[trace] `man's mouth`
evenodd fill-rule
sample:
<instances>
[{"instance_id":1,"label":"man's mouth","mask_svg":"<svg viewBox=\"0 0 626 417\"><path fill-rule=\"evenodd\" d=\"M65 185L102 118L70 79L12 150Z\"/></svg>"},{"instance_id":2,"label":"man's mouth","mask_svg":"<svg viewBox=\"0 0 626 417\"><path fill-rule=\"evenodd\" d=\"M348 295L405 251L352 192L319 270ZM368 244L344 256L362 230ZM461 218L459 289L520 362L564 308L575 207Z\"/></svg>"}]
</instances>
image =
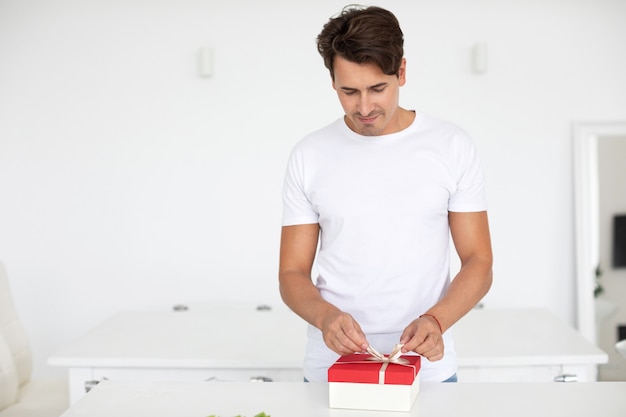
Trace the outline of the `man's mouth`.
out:
<instances>
[{"instance_id":1,"label":"man's mouth","mask_svg":"<svg viewBox=\"0 0 626 417\"><path fill-rule=\"evenodd\" d=\"M373 115L365 117L361 116L357 116L357 119L363 124L373 124L376 120L378 118L379 114L375 114L377 115Z\"/></svg>"}]
</instances>

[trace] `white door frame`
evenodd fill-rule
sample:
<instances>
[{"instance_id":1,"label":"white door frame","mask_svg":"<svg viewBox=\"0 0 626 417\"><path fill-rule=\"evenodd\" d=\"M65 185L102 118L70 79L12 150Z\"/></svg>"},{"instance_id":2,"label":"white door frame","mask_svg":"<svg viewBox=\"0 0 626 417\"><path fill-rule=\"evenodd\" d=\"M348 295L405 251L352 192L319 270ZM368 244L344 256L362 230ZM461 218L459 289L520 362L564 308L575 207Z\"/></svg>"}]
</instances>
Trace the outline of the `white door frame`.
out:
<instances>
[{"instance_id":1,"label":"white door frame","mask_svg":"<svg viewBox=\"0 0 626 417\"><path fill-rule=\"evenodd\" d=\"M626 136L626 121L619 122L575 122L573 130L574 148L574 187L575 209L575 249L577 295L576 310L577 325L579 332L589 340L596 343L594 295L595 283L595 272L599 262L599 181L598 158L598 138L605 136Z\"/></svg>"}]
</instances>

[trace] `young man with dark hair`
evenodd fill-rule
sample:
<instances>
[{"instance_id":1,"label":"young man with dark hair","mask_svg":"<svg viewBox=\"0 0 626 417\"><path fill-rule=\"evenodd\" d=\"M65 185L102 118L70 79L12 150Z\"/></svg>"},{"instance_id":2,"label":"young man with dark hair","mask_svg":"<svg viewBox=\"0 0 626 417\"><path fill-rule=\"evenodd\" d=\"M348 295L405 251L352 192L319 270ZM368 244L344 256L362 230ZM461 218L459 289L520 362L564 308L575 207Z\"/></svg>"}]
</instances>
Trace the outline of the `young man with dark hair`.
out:
<instances>
[{"instance_id":1,"label":"young man with dark hair","mask_svg":"<svg viewBox=\"0 0 626 417\"><path fill-rule=\"evenodd\" d=\"M483 175L478 156L471 140L463 130L453 124L399 106L399 91L406 81L406 63L403 50L403 35L396 17L388 11L377 7L349 7L325 25L316 41L345 114L342 118L302 139L294 148L289 159L283 191L284 210L280 254L279 279L281 296L288 306L310 324L303 375L309 381L326 381L327 368L341 355L364 351L370 346L387 353L398 343L403 344L403 351L422 355L424 359L420 373L422 381L456 380L456 357L450 327L477 304L490 288L492 279L492 255ZM450 235L461 261L460 272L450 281L449 248ZM314 284L311 278L314 262L318 273Z\"/></svg>"}]
</instances>

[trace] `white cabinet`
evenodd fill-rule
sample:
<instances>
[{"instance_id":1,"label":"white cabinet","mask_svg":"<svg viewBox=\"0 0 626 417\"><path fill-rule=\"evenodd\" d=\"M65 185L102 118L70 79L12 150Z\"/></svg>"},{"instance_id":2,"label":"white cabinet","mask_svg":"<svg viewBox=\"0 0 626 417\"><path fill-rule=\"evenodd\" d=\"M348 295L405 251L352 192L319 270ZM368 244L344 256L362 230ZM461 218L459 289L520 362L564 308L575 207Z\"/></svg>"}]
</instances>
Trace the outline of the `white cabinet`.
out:
<instances>
[{"instance_id":1,"label":"white cabinet","mask_svg":"<svg viewBox=\"0 0 626 417\"><path fill-rule=\"evenodd\" d=\"M587 382L596 380L598 364L607 363L608 355L586 339L574 329L544 309L482 309L472 311L453 326L455 344L458 355L458 376L460 382L550 382L560 378L569 381Z\"/></svg>"},{"instance_id":2,"label":"white cabinet","mask_svg":"<svg viewBox=\"0 0 626 417\"><path fill-rule=\"evenodd\" d=\"M127 311L118 313L95 328L83 337L49 358L48 363L53 366L60 366L69 368L70 402L74 403L85 394L86 389L105 379L113 380L230 381L261 381L266 380L292 382L303 381L302 366L306 336L306 323L285 307L267 308L246 304L212 304L191 307L186 310Z\"/></svg>"},{"instance_id":3,"label":"white cabinet","mask_svg":"<svg viewBox=\"0 0 626 417\"><path fill-rule=\"evenodd\" d=\"M301 382L303 378L301 370L306 340L306 323L284 306L266 309L247 304L213 304L191 307L185 311L162 310L158 311L127 311L116 314L84 336L49 359L49 365L69 368L70 400L72 404L84 395L86 388L102 380L171 381L243 381L270 380L280 382ZM546 311L529 309L493 310L486 309L472 311L453 327L459 367L459 382L549 382L562 375L581 381L595 381L596 365L608 361L607 355L571 328Z\"/></svg>"}]
</instances>

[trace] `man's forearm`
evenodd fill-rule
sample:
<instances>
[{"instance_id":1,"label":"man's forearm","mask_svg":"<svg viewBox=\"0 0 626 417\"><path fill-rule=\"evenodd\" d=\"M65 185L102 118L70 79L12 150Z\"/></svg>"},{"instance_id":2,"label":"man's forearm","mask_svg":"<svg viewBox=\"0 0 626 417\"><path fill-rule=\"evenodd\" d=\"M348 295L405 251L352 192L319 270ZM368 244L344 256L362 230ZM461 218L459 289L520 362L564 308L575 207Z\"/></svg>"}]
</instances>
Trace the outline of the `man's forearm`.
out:
<instances>
[{"instance_id":1,"label":"man's forearm","mask_svg":"<svg viewBox=\"0 0 626 417\"><path fill-rule=\"evenodd\" d=\"M285 271L280 274L280 282L279 287L281 296L286 305L306 321L317 328L321 329L324 318L327 314L340 311L336 307L324 300L321 296L317 288L308 277L303 276L303 274L295 271Z\"/></svg>"},{"instance_id":2,"label":"man's forearm","mask_svg":"<svg viewBox=\"0 0 626 417\"><path fill-rule=\"evenodd\" d=\"M451 283L445 296L434 306L426 312L431 314L437 318L444 332L471 310L487 293L491 286L492 280L491 259L476 259L470 261L465 265L461 269Z\"/></svg>"}]
</instances>

